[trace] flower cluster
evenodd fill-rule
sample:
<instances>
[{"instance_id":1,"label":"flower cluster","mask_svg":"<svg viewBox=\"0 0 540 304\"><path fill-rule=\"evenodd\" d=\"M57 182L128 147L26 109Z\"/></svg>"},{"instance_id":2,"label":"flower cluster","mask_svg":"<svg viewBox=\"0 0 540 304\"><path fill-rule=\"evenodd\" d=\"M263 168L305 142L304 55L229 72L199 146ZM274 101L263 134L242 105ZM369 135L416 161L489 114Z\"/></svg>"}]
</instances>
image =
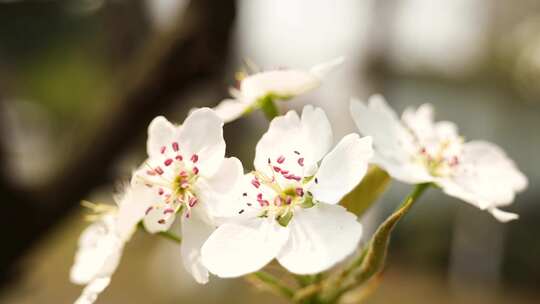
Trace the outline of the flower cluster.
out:
<instances>
[{"instance_id":1,"label":"flower cluster","mask_svg":"<svg viewBox=\"0 0 540 304\"><path fill-rule=\"evenodd\" d=\"M435 184L446 193L486 210L502 221L516 219L517 215L498 209L511 203L515 194L526 187L527 180L500 148L490 143L479 141L466 142L458 135L456 126L449 122L433 122L433 110L429 104L416 109L407 109L400 120L380 96L371 97L367 105L354 99L351 103L351 115L364 137L354 133L345 136L334 145L331 123L322 109L306 105L300 116L294 111L275 117L255 148L254 170L246 173L238 158L224 156L226 146L223 136L223 124L274 101L292 98L318 86L324 75L343 60L337 59L307 71L293 70L279 70L257 73L242 79L239 88L233 90L234 100L225 100L214 109L204 108L193 110L181 125L175 125L162 116L156 117L148 127L147 158L133 173L129 184L114 206L95 208L100 213L97 220L82 233L70 278L74 283L87 285L77 303L93 303L100 292L106 288L120 260L124 246L138 227L143 227L147 232L171 237L179 241L184 267L199 284L208 283L209 272L223 278L236 277L258 271L275 259L289 272L300 275L315 274L328 270L349 256L357 249L362 236L362 227L356 215L339 205L343 197L359 185L371 164L379 166L396 179L411 184ZM175 220L181 224L181 237L170 234Z\"/></svg>"}]
</instances>

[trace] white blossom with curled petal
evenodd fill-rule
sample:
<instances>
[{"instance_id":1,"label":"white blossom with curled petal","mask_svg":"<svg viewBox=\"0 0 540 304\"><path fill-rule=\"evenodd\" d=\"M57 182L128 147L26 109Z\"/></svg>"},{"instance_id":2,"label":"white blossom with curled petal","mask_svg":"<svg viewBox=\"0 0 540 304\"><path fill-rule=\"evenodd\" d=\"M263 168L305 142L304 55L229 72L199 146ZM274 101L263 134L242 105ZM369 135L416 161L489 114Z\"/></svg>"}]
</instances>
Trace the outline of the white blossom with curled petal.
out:
<instances>
[{"instance_id":1,"label":"white blossom with curled petal","mask_svg":"<svg viewBox=\"0 0 540 304\"><path fill-rule=\"evenodd\" d=\"M202 108L194 111L189 115L181 126L175 126L161 116L155 118L149 126L148 133L147 150L149 158L134 174L132 181L134 187L151 188L156 197L152 204L145 206L143 224L147 231L154 233L168 230L177 216L181 217L182 241L180 248L185 268L197 282L203 284L208 282L208 272L200 260L200 247L215 228L215 220L227 212L230 194L243 175L243 166L237 158L225 158L225 143L223 137L223 122L210 108Z\"/></svg>"},{"instance_id":2,"label":"white blossom with curled petal","mask_svg":"<svg viewBox=\"0 0 540 304\"><path fill-rule=\"evenodd\" d=\"M83 231L79 239L78 250L75 256L75 261L70 272L70 279L74 284L86 285L80 297L76 300L75 304L90 304L94 302L102 291L109 285L111 278L119 263L125 243L130 239L139 221L143 218L145 209L137 206L146 204L148 206L152 203L154 195L150 189L128 187L117 201L118 208L108 207L108 212L104 214L96 221Z\"/></svg>"},{"instance_id":3,"label":"white blossom with curled petal","mask_svg":"<svg viewBox=\"0 0 540 304\"><path fill-rule=\"evenodd\" d=\"M274 100L287 100L319 87L324 76L332 70L343 63L344 59L343 56L315 66L308 70L290 69L269 70L253 74L241 79L238 89L232 87L230 91L233 99L226 99L214 108L216 112L226 123L235 120L245 113L257 108L259 103L266 98L270 97Z\"/></svg>"},{"instance_id":4,"label":"white blossom with curled petal","mask_svg":"<svg viewBox=\"0 0 540 304\"><path fill-rule=\"evenodd\" d=\"M517 214L503 211L498 208L512 204L516 192L523 191L527 185L527 179L518 169L512 160L508 158L502 149L491 143L483 141L464 142L463 138L458 134L456 125L448 121L434 122L432 105L425 104L416 109L406 108L400 120L381 95L374 95L369 100L367 105L357 100L351 100L351 114L361 134L373 136L375 153L373 162L387 171L390 175L399 180L410 184L433 183L439 186L447 194L461 199L481 209L489 212L502 223L519 218Z\"/></svg>"},{"instance_id":5,"label":"white blossom with curled petal","mask_svg":"<svg viewBox=\"0 0 540 304\"><path fill-rule=\"evenodd\" d=\"M259 270L275 258L289 271L298 274L312 274L326 270L345 258L355 250L362 235L362 228L355 215L338 205L339 201L358 184L366 172L369 158L373 155L370 137L361 138L356 134L347 134L330 152L333 142L331 127L323 109L306 106L300 118L294 110L272 120L269 129L262 137L256 146L255 171L245 175L237 200L236 215L231 217L212 234L202 247L202 263L213 273L221 277L235 277Z\"/></svg>"}]
</instances>

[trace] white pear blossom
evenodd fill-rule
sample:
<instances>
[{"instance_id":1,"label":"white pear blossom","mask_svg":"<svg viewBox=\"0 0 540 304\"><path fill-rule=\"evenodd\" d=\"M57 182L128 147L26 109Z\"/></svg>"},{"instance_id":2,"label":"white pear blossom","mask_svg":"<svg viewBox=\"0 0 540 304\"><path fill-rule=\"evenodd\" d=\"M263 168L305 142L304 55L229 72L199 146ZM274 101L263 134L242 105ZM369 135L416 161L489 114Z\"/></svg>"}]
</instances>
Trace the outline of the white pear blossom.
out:
<instances>
[{"instance_id":1,"label":"white pear blossom","mask_svg":"<svg viewBox=\"0 0 540 304\"><path fill-rule=\"evenodd\" d=\"M223 122L212 109L202 108L192 112L181 126L175 126L161 116L154 119L149 126L148 133L147 150L149 158L135 173L132 181L133 187L143 187L152 189L156 199L144 212L143 224L147 231L154 233L169 230L177 214L181 216L182 242L180 248L185 268L200 283L207 283L209 273L200 261L200 247L214 229L216 219L227 212L228 195L243 176L242 164L235 158L225 158L225 145L222 128Z\"/></svg>"},{"instance_id":2,"label":"white pear blossom","mask_svg":"<svg viewBox=\"0 0 540 304\"><path fill-rule=\"evenodd\" d=\"M213 233L202 247L202 263L213 273L221 277L235 277L259 270L275 258L289 271L298 274L311 274L323 271L333 266L355 250L362 235L362 227L354 215L338 205L341 198L353 189L365 175L372 150L370 137L361 138L356 134L348 134L329 152L334 141L330 124L322 109L305 106L301 118L293 111L272 120L269 129L262 137L256 146L255 171L245 175L239 191L235 216L230 218Z\"/></svg>"},{"instance_id":3,"label":"white pear blossom","mask_svg":"<svg viewBox=\"0 0 540 304\"><path fill-rule=\"evenodd\" d=\"M153 199L153 192L148 189L140 188L136 189L128 187L125 192L117 201L118 207L110 206L97 208L108 210L100 218L83 231L80 237L74 264L70 272L70 279L74 284L86 285L80 297L76 300L75 304L90 304L94 302L99 294L107 287L120 261L124 245L131 237L136 228L137 224L144 216L144 209L139 208L140 205L150 205Z\"/></svg>"},{"instance_id":4,"label":"white pear blossom","mask_svg":"<svg viewBox=\"0 0 540 304\"><path fill-rule=\"evenodd\" d=\"M499 209L512 203L516 192L524 190L527 185L527 179L517 168L513 161L506 156L502 149L491 143L483 141L473 141L467 142L458 134L456 125L448 121L434 122L432 105L424 104L417 109L409 108L405 110L400 120L395 113L387 104L382 96L376 95L370 98L367 105L357 100L351 101L351 114L361 133L374 137L375 156L372 161L387 171L390 175L399 180L410 184L433 183L439 186L447 194L461 199L490 213L502 223L519 218L517 214L506 212Z\"/></svg>"},{"instance_id":5,"label":"white pear blossom","mask_svg":"<svg viewBox=\"0 0 540 304\"><path fill-rule=\"evenodd\" d=\"M344 57L340 57L315 66L308 70L290 69L283 69L264 71L250 75L240 80L239 88L231 88L230 92L233 99L226 99L214 108L219 116L226 122L233 121L245 113L259 107L261 102L268 98L272 98L272 100L287 100L307 92L320 86L323 77L335 68L343 63Z\"/></svg>"}]
</instances>

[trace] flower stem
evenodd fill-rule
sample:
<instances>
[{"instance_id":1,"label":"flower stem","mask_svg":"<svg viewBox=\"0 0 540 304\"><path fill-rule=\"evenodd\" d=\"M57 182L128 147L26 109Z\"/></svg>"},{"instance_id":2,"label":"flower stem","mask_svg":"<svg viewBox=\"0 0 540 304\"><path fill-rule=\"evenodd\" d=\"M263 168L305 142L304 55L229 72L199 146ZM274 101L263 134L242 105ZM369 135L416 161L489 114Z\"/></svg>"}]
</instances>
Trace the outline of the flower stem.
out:
<instances>
[{"instance_id":1,"label":"flower stem","mask_svg":"<svg viewBox=\"0 0 540 304\"><path fill-rule=\"evenodd\" d=\"M317 283L316 283L309 285L300 289L296 291L294 296L292 302L296 303L307 304L319 304L320 302L317 296L321 289L321 285Z\"/></svg>"},{"instance_id":2,"label":"flower stem","mask_svg":"<svg viewBox=\"0 0 540 304\"><path fill-rule=\"evenodd\" d=\"M157 233L157 235L158 235L165 238L178 244L181 244L182 240L181 237L169 231L162 231ZM141 220L137 225L138 228L146 232L146 229L145 229L143 224Z\"/></svg>"},{"instance_id":3,"label":"flower stem","mask_svg":"<svg viewBox=\"0 0 540 304\"><path fill-rule=\"evenodd\" d=\"M259 281L263 283L269 288L274 291L288 299L292 299L294 296L294 291L287 286L278 279L269 273L264 271L259 271L252 274Z\"/></svg>"},{"instance_id":4,"label":"flower stem","mask_svg":"<svg viewBox=\"0 0 540 304\"><path fill-rule=\"evenodd\" d=\"M312 284L319 282L321 280L322 274L318 273L320 274L308 275L296 275L294 276L298 283L301 287L305 287Z\"/></svg>"},{"instance_id":5,"label":"flower stem","mask_svg":"<svg viewBox=\"0 0 540 304\"><path fill-rule=\"evenodd\" d=\"M293 300L294 303L311 304L317 304L318 302L317 296L322 286L320 283L323 278L322 272L318 274L310 275L296 275L294 276L297 282L300 287L295 293Z\"/></svg>"},{"instance_id":6,"label":"flower stem","mask_svg":"<svg viewBox=\"0 0 540 304\"><path fill-rule=\"evenodd\" d=\"M178 244L181 244L182 240L181 237L168 231L161 231L163 232L159 232L158 235L165 238Z\"/></svg>"},{"instance_id":7,"label":"flower stem","mask_svg":"<svg viewBox=\"0 0 540 304\"><path fill-rule=\"evenodd\" d=\"M277 106L274 101L274 99L272 96L268 96L266 97L260 101L260 108L263 112L268 120L270 121L274 118L278 116L279 116L279 111Z\"/></svg>"},{"instance_id":8,"label":"flower stem","mask_svg":"<svg viewBox=\"0 0 540 304\"><path fill-rule=\"evenodd\" d=\"M334 280L327 285L326 292L323 291L322 297L325 303L336 303L344 293L364 283L381 272L384 267L391 233L398 222L411 208L425 190L430 186L428 182L423 184L418 184L402 203L378 228L374 234L368 245Z\"/></svg>"}]
</instances>

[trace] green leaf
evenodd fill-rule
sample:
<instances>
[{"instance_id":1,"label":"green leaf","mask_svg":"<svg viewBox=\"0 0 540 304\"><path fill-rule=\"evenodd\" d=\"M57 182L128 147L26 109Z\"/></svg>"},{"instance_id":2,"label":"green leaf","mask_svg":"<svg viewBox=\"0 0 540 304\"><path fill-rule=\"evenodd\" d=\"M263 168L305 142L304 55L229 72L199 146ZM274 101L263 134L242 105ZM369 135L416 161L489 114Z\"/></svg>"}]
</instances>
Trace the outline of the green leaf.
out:
<instances>
[{"instance_id":1,"label":"green leaf","mask_svg":"<svg viewBox=\"0 0 540 304\"><path fill-rule=\"evenodd\" d=\"M365 213L386 189L391 179L389 175L383 170L376 166L370 166L364 178L358 186L342 199L341 204L349 211L355 214L359 217Z\"/></svg>"}]
</instances>

